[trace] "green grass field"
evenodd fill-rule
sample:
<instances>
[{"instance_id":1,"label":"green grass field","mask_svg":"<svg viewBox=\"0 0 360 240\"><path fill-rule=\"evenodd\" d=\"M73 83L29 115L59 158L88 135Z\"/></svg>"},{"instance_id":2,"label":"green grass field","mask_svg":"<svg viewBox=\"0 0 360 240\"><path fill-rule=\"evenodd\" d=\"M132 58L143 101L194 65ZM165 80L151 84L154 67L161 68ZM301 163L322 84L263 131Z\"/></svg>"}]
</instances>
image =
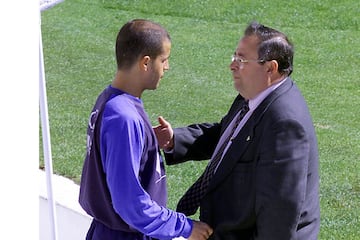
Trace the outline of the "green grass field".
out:
<instances>
[{"instance_id":1,"label":"green grass field","mask_svg":"<svg viewBox=\"0 0 360 240\"><path fill-rule=\"evenodd\" d=\"M197 122L207 122L218 121L226 112L236 94L229 69L230 59L245 26L253 20L278 29L286 33L295 45L294 71L293 76L308 102L318 136L320 154L321 196L321 228L320 239L360 239L360 108L358 104L360 100L360 7L357 0L289 1L251 1L181 0L175 1L155 0L151 1L79 0L65 0L64 2L42 13L41 17L52 149L54 172L79 182L85 150L87 119L96 97L111 81L115 72L114 42L119 28L127 21L134 18L144 18L157 21L167 28L172 38L170 69L163 79L158 90L145 92L143 96L145 107L154 125L158 115L163 115L175 127ZM181 195L202 171L206 162L189 162L182 165L167 167L169 194L169 207L173 209ZM44 165L41 153L40 168Z\"/></svg>"}]
</instances>

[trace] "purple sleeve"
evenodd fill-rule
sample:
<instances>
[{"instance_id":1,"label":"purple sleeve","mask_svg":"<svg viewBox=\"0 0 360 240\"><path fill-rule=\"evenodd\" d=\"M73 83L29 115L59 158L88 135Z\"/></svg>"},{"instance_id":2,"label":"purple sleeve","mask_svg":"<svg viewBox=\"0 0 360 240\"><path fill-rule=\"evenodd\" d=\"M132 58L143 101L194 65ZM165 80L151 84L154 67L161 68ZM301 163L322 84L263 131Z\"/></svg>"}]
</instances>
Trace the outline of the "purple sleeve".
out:
<instances>
[{"instance_id":1,"label":"purple sleeve","mask_svg":"<svg viewBox=\"0 0 360 240\"><path fill-rule=\"evenodd\" d=\"M126 115L114 112L112 108L105 108L102 122L101 133L101 154L107 182L113 202L114 209L121 217L126 222L132 227L145 234L151 237L163 239L169 239L180 236L189 237L192 230L192 221L182 214L173 211L159 205L151 199L148 193L144 190L139 181L139 174L140 162L144 143L143 141L144 129L141 120L135 116L131 116L131 112L126 112Z\"/></svg>"}]
</instances>

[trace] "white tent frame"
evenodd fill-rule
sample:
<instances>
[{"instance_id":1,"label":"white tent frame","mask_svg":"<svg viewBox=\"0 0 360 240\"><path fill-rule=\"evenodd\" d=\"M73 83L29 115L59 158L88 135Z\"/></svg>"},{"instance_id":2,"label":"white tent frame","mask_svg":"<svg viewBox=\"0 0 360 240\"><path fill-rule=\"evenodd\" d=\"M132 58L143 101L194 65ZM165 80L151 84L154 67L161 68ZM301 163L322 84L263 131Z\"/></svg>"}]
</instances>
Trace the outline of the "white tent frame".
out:
<instances>
[{"instance_id":1,"label":"white tent frame","mask_svg":"<svg viewBox=\"0 0 360 240\"><path fill-rule=\"evenodd\" d=\"M56 204L53 196L52 179L53 172L52 159L51 146L49 124L48 113L48 109L46 89L45 72L44 66L43 49L42 41L41 20L41 11L48 9L63 1L64 0L50 1L40 1L40 7L39 42L39 99L41 120L42 134L43 143L44 161L46 174L47 190L47 194L49 206L49 210L51 225L51 235L53 240L58 239L57 221L56 210Z\"/></svg>"},{"instance_id":2,"label":"white tent frame","mask_svg":"<svg viewBox=\"0 0 360 240\"><path fill-rule=\"evenodd\" d=\"M39 45L40 49L40 53L39 78L39 83L40 105L41 122L42 130L43 146L45 169L46 173L47 191L47 196L48 198L51 226L52 239L57 240L57 229L55 199L54 201L52 186L52 179L53 171L52 162L51 145L50 136L48 115L47 100L45 78L44 67L42 45L42 40L40 35Z\"/></svg>"}]
</instances>

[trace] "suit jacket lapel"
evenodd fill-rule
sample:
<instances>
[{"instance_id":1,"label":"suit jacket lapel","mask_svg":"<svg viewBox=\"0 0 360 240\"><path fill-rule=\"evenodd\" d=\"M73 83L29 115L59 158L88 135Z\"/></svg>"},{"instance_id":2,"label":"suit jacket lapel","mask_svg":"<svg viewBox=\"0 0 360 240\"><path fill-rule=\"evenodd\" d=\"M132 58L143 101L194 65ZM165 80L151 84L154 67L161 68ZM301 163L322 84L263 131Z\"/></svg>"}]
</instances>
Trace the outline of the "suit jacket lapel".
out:
<instances>
[{"instance_id":1,"label":"suit jacket lapel","mask_svg":"<svg viewBox=\"0 0 360 240\"><path fill-rule=\"evenodd\" d=\"M222 135L228 126L232 121L236 115L240 110L244 99L241 95L238 95L235 99L231 106L229 111L227 115L222 119L221 124L221 132L220 134Z\"/></svg>"},{"instance_id":2,"label":"suit jacket lapel","mask_svg":"<svg viewBox=\"0 0 360 240\"><path fill-rule=\"evenodd\" d=\"M218 185L226 176L230 174L232 170L243 154L246 149L252 141L254 134L254 129L259 122L262 117L267 110L270 104L277 98L292 87L293 83L288 77L284 83L267 96L254 111L251 116L235 138L233 139L233 143L225 154L214 176L211 181L209 186L208 191L210 191ZM239 111L236 107L234 111ZM232 115L237 114L233 112Z\"/></svg>"}]
</instances>

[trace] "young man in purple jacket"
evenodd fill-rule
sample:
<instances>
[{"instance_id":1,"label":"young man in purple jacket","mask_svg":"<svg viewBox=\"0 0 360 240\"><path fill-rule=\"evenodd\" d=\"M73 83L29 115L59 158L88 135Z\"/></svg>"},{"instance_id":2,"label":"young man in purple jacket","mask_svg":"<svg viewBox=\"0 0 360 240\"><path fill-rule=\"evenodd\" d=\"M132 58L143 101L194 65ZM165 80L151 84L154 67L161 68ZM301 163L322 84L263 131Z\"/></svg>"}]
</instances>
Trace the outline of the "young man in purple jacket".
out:
<instances>
[{"instance_id":1,"label":"young man in purple jacket","mask_svg":"<svg viewBox=\"0 0 360 240\"><path fill-rule=\"evenodd\" d=\"M116 42L116 49L117 71L113 81L99 96L89 117L87 136L87 151L81 178L79 201L83 208L93 219L86 239L93 240L128 240L172 239L179 236L190 239L207 239L212 232L211 228L207 224L189 219L185 215L166 208L167 191L166 186L166 178L163 161L159 151L158 143L141 98L143 91L156 89L165 71L169 69L169 61L171 42L168 32L158 24L150 21L137 19L126 23L119 31Z\"/></svg>"}]
</instances>

